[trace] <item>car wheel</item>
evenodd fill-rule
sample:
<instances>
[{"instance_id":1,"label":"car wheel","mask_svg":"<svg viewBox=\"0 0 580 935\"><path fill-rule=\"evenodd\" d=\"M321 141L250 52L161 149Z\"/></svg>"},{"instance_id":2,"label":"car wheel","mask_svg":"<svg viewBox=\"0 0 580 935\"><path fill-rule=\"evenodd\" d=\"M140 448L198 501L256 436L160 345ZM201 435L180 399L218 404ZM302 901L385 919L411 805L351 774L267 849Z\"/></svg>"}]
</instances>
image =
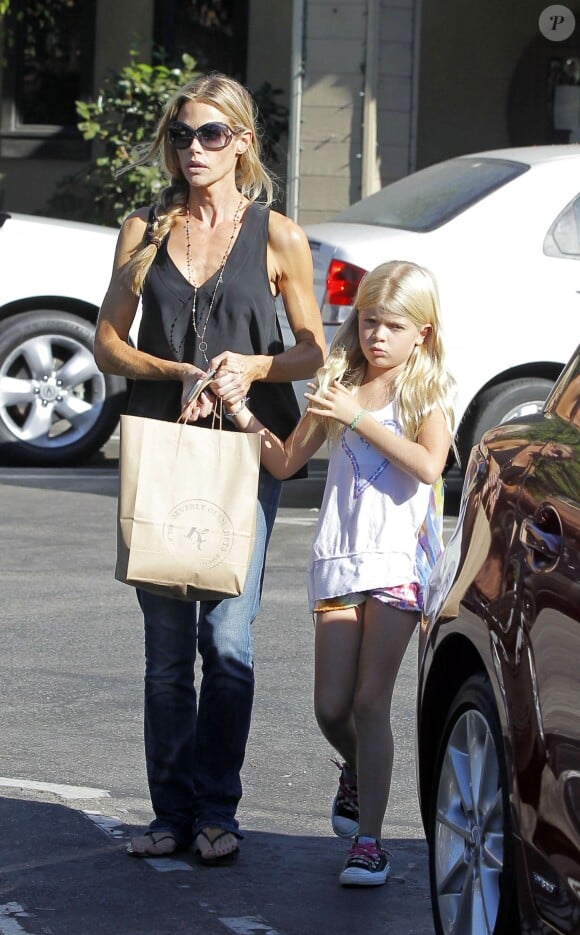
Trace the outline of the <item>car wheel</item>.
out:
<instances>
[{"instance_id":1,"label":"car wheel","mask_svg":"<svg viewBox=\"0 0 580 935\"><path fill-rule=\"evenodd\" d=\"M500 725L490 685L483 676L473 676L463 685L451 705L442 735L437 757L429 824L429 856L431 893L435 927L438 935L511 935L520 930L516 907L507 776Z\"/></svg>"},{"instance_id":2,"label":"car wheel","mask_svg":"<svg viewBox=\"0 0 580 935\"><path fill-rule=\"evenodd\" d=\"M466 464L472 447L477 444L488 429L517 417L529 415L540 411L553 386L553 382L546 379L534 378L513 380L490 388L481 395L475 417L470 428L465 433L459 432L459 447L462 463Z\"/></svg>"},{"instance_id":3,"label":"car wheel","mask_svg":"<svg viewBox=\"0 0 580 935\"><path fill-rule=\"evenodd\" d=\"M97 452L110 436L117 423L125 399L126 385L122 378L102 374L97 368L93 355L94 328L91 324L69 313L48 310L24 313L6 321L0 329L0 460L16 464L57 466L84 460Z\"/></svg>"}]
</instances>

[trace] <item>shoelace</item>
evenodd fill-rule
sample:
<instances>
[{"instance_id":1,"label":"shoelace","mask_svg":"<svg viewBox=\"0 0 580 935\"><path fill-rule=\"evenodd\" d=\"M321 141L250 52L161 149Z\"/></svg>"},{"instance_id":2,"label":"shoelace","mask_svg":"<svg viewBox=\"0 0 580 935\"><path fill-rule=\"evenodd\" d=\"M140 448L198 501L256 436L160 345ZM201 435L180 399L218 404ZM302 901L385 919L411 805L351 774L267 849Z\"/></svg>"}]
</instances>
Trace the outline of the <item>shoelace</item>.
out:
<instances>
[{"instance_id":1,"label":"shoelace","mask_svg":"<svg viewBox=\"0 0 580 935\"><path fill-rule=\"evenodd\" d=\"M377 860L381 855L381 849L376 842L365 842L361 843L357 842L351 846L348 857L349 860L356 858L363 858L366 860Z\"/></svg>"},{"instance_id":2,"label":"shoelace","mask_svg":"<svg viewBox=\"0 0 580 935\"><path fill-rule=\"evenodd\" d=\"M358 790L356 786L352 786L345 781L344 774L344 768L338 761L333 759L332 762L342 771L339 780L339 796L350 804L356 808L358 808Z\"/></svg>"}]
</instances>

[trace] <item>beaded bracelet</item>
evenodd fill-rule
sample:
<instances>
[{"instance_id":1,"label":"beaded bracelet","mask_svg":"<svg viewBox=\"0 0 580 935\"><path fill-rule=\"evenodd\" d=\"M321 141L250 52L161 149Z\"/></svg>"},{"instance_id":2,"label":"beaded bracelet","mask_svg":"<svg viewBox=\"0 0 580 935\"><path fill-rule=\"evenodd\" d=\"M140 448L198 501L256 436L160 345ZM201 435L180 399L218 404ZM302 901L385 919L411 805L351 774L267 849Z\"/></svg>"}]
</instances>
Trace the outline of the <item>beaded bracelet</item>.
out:
<instances>
[{"instance_id":1,"label":"beaded bracelet","mask_svg":"<svg viewBox=\"0 0 580 935\"><path fill-rule=\"evenodd\" d=\"M361 409L355 416L349 426L350 429L354 431L359 421L363 416L365 414L365 410Z\"/></svg>"},{"instance_id":2,"label":"beaded bracelet","mask_svg":"<svg viewBox=\"0 0 580 935\"><path fill-rule=\"evenodd\" d=\"M241 413L246 406L249 399L250 398L246 396L241 399L236 409L229 412L227 410L225 413L226 418L233 420L235 416Z\"/></svg>"}]
</instances>

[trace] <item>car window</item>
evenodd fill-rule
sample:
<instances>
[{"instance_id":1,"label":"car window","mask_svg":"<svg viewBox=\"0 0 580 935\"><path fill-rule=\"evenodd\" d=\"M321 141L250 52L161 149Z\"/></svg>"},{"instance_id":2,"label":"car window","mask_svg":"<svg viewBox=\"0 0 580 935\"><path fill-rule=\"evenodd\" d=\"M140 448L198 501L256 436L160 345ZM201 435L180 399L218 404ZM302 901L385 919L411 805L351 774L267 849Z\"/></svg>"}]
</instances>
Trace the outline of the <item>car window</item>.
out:
<instances>
[{"instance_id":1,"label":"car window","mask_svg":"<svg viewBox=\"0 0 580 935\"><path fill-rule=\"evenodd\" d=\"M569 203L556 219L545 238L544 245L544 253L550 256L564 257L580 259L580 194L573 201Z\"/></svg>"},{"instance_id":2,"label":"car window","mask_svg":"<svg viewBox=\"0 0 580 935\"><path fill-rule=\"evenodd\" d=\"M397 181L340 212L333 220L355 222L425 232L433 230L450 220L487 195L529 170L528 164L505 160L488 158L460 157L429 167Z\"/></svg>"}]
</instances>

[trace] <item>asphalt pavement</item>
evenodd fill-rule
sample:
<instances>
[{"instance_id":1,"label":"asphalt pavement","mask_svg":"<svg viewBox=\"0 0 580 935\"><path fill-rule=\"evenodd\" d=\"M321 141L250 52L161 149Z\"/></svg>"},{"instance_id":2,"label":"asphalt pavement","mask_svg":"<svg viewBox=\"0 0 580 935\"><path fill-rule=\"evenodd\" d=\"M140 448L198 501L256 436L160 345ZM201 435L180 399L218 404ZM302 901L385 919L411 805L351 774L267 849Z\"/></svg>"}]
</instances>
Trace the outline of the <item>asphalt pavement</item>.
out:
<instances>
[{"instance_id":1,"label":"asphalt pavement","mask_svg":"<svg viewBox=\"0 0 580 935\"><path fill-rule=\"evenodd\" d=\"M2 653L0 657L0 828L0 935L225 935L301 935L312 932L333 935L432 934L426 848L416 796L414 765L414 697L416 677L416 638L405 657L394 700L396 762L384 836L392 855L392 876L384 888L342 889L337 880L347 847L330 832L329 812L338 774L311 712L313 626L306 610L304 570L325 476L324 458L311 464L310 480L287 482L269 553L262 609L255 626L257 688L253 722L243 774L244 794L238 815L244 835L238 860L229 867L203 867L190 851L165 860L138 860L125 855L126 842L151 819L142 752L142 704L143 650L140 618L133 591L113 580L117 475L114 452L109 451L87 468L55 470L0 469Z\"/></svg>"}]
</instances>

